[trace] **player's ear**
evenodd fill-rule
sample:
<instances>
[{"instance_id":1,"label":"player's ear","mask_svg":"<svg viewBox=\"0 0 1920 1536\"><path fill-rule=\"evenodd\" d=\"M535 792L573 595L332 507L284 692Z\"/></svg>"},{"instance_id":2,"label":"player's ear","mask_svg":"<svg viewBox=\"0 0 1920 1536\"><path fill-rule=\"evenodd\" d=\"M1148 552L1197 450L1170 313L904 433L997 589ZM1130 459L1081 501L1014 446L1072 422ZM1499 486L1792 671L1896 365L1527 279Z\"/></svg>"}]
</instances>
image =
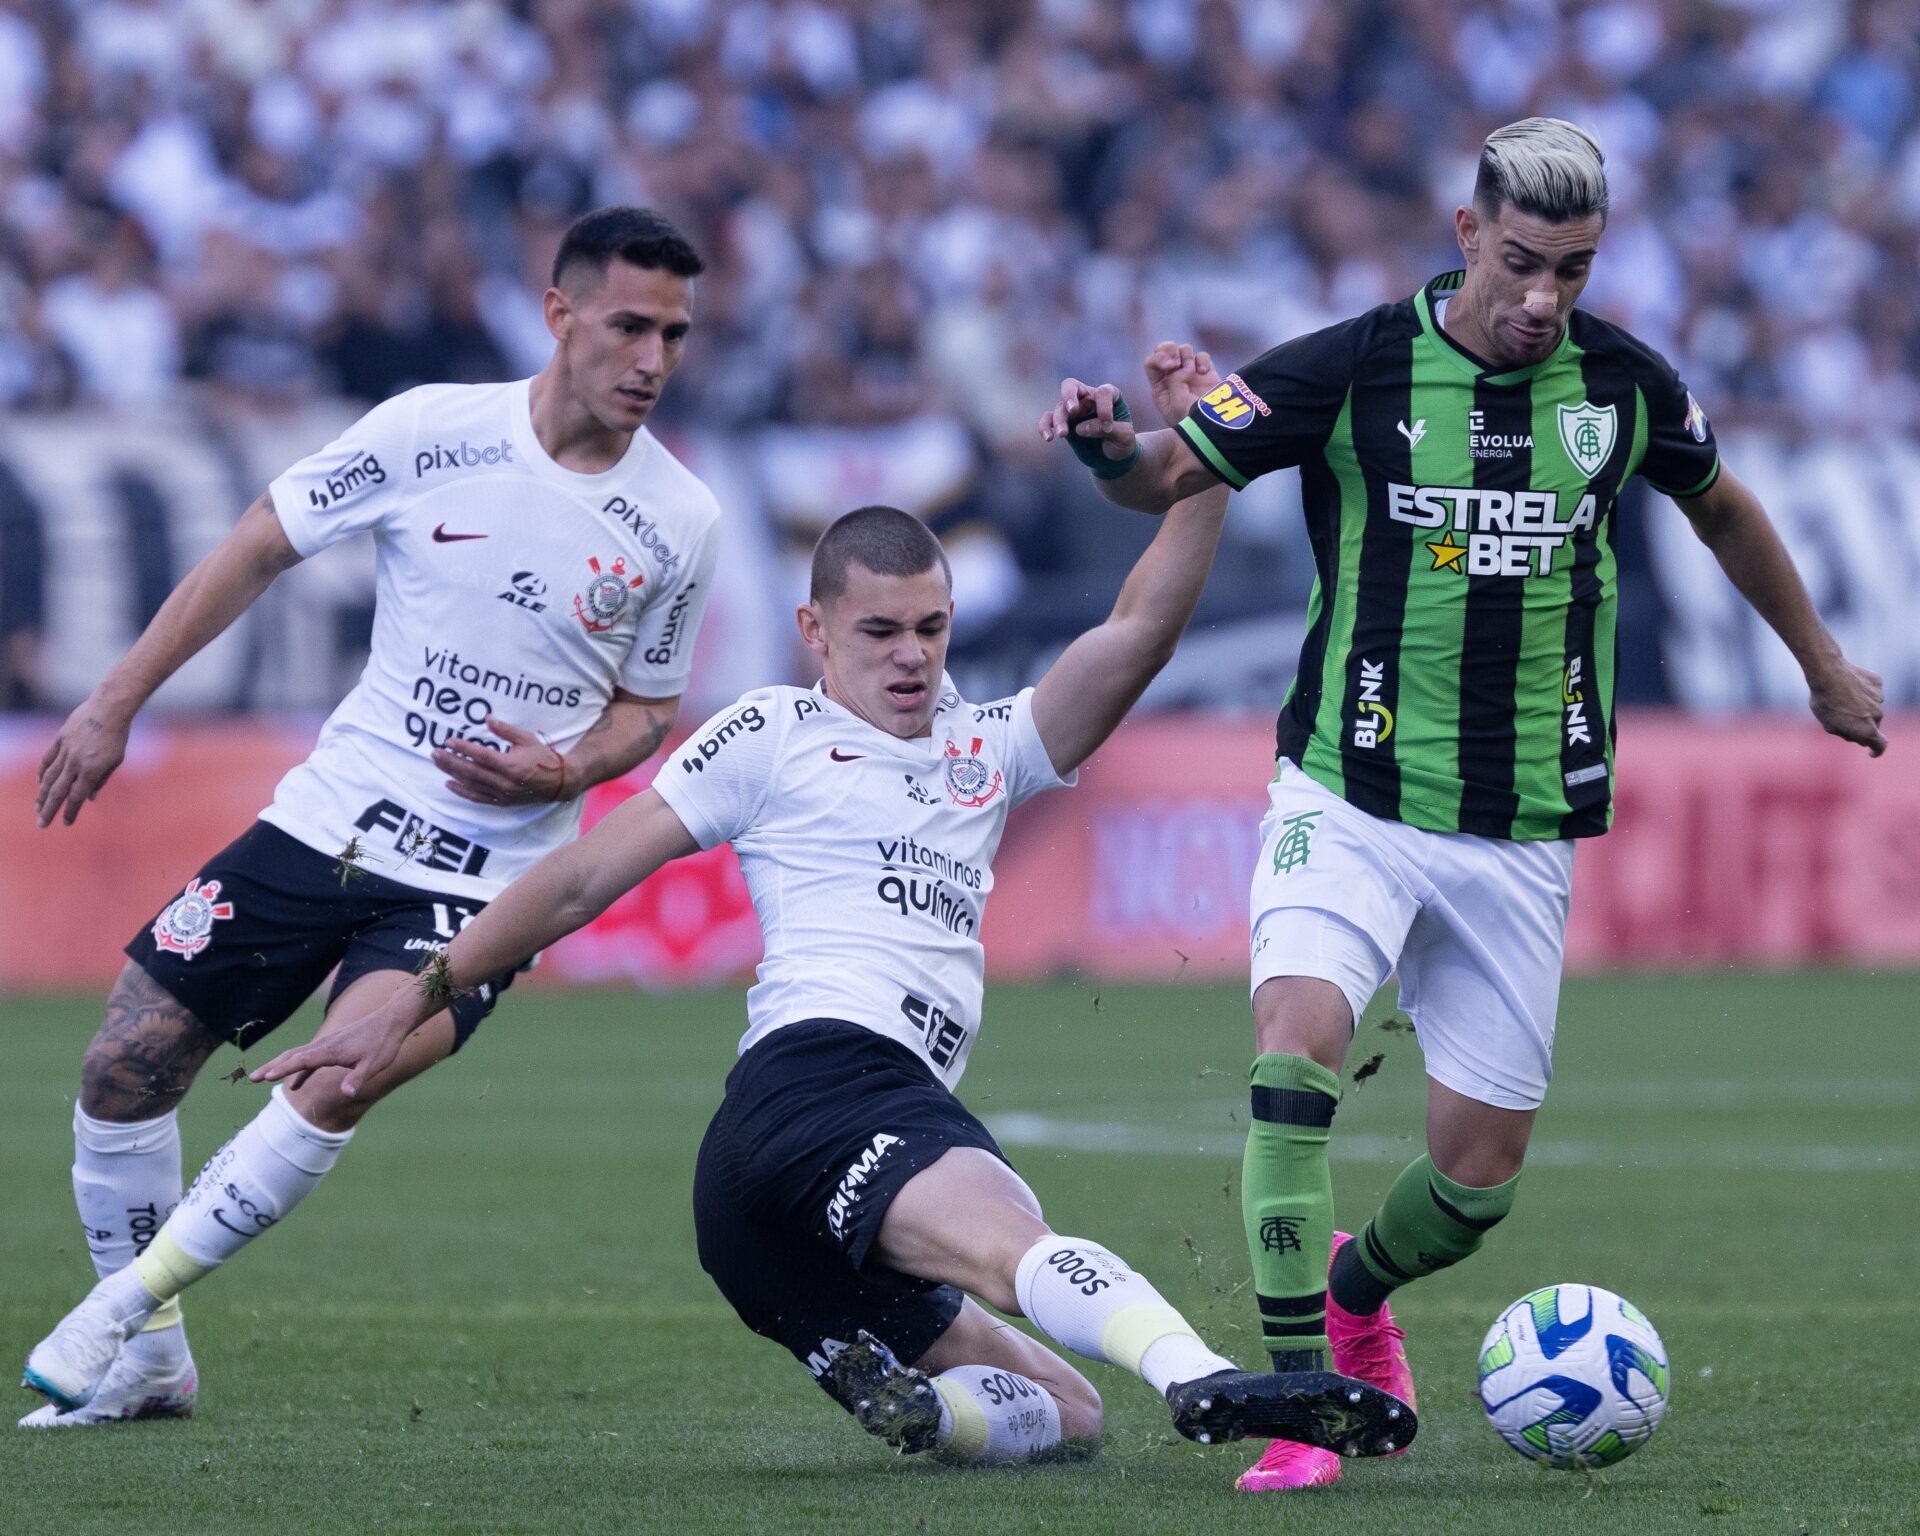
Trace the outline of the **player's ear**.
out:
<instances>
[{"instance_id":1,"label":"player's ear","mask_svg":"<svg viewBox=\"0 0 1920 1536\"><path fill-rule=\"evenodd\" d=\"M1470 266L1477 260L1480 231L1480 221L1476 210L1470 206L1457 207L1455 217L1457 242L1467 262Z\"/></svg>"},{"instance_id":2,"label":"player's ear","mask_svg":"<svg viewBox=\"0 0 1920 1536\"><path fill-rule=\"evenodd\" d=\"M572 314L571 302L563 290L557 287L549 287L545 293L543 301L544 316L547 327L557 341L565 340Z\"/></svg>"},{"instance_id":3,"label":"player's ear","mask_svg":"<svg viewBox=\"0 0 1920 1536\"><path fill-rule=\"evenodd\" d=\"M824 658L827 648L823 607L816 599L798 607L796 611L796 621L803 644L811 651Z\"/></svg>"}]
</instances>

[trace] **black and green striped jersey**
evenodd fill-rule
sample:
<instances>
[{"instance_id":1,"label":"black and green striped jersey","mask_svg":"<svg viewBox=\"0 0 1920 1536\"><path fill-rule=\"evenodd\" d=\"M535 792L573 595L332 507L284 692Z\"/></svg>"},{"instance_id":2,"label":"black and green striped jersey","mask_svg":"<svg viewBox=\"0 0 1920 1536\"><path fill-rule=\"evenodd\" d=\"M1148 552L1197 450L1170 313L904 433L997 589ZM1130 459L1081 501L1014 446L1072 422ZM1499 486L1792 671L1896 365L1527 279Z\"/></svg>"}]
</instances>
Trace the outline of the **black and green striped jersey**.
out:
<instances>
[{"instance_id":1,"label":"black and green striped jersey","mask_svg":"<svg viewBox=\"0 0 1920 1536\"><path fill-rule=\"evenodd\" d=\"M1714 483L1720 463L1708 421L1668 362L1620 328L1576 309L1559 347L1539 365L1500 371L1446 337L1439 316L1465 275L1454 271L1411 297L1272 349L1199 400L1178 428L1203 462L1235 489L1272 470L1298 465L1316 575L1299 669L1278 718L1278 752L1360 809L1427 829L1521 840L1599 835L1611 823L1617 599L1611 516L1621 485L1636 472L1669 496L1696 496Z\"/></svg>"}]
</instances>

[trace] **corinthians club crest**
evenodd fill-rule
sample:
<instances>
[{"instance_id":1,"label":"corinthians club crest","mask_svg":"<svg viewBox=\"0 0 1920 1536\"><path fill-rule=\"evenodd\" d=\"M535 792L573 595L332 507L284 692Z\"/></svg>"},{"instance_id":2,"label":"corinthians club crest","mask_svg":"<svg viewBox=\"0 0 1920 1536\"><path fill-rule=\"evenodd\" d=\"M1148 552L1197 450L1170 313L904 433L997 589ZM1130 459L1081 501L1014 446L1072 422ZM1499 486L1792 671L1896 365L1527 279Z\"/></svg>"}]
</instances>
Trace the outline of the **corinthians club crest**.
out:
<instances>
[{"instance_id":1,"label":"corinthians club crest","mask_svg":"<svg viewBox=\"0 0 1920 1536\"><path fill-rule=\"evenodd\" d=\"M1596 407L1589 401L1583 401L1577 406L1560 405L1557 409L1559 432L1562 444L1570 459L1582 474L1590 478L1598 474L1610 455L1615 442L1617 421L1615 406Z\"/></svg>"},{"instance_id":2,"label":"corinthians club crest","mask_svg":"<svg viewBox=\"0 0 1920 1536\"><path fill-rule=\"evenodd\" d=\"M972 738L970 752L964 753L950 738L945 745L944 773L946 786L953 801L963 807L975 808L986 805L1003 787L1002 775L988 766L978 755L984 743L982 738Z\"/></svg>"},{"instance_id":3,"label":"corinthians club crest","mask_svg":"<svg viewBox=\"0 0 1920 1536\"><path fill-rule=\"evenodd\" d=\"M215 879L202 884L196 878L189 881L182 895L167 906L152 926L151 933L157 948L163 952L176 954L188 961L209 946L215 920L228 920L234 915L234 903L217 901L222 883Z\"/></svg>"},{"instance_id":4,"label":"corinthians club crest","mask_svg":"<svg viewBox=\"0 0 1920 1536\"><path fill-rule=\"evenodd\" d=\"M625 557L616 558L608 569L603 570L598 557L589 557L588 561L593 577L584 590L573 597L573 612L589 633L598 633L612 628L626 612L631 599L631 592L643 585L644 576L638 575L628 578Z\"/></svg>"}]
</instances>

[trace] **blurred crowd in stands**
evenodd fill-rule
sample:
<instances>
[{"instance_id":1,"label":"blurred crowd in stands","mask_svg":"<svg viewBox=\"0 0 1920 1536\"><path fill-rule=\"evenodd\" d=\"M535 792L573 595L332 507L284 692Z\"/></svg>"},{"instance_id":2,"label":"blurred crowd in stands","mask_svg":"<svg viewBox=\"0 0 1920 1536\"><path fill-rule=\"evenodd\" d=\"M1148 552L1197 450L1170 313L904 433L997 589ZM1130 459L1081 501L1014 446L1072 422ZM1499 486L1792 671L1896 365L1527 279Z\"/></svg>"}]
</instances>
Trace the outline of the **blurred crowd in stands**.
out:
<instances>
[{"instance_id":1,"label":"blurred crowd in stands","mask_svg":"<svg viewBox=\"0 0 1920 1536\"><path fill-rule=\"evenodd\" d=\"M1614 214L1587 301L1667 352L1716 421L1817 438L1880 436L1920 426L1920 33L1912 0L724 0L0 0L0 407L153 408L182 388L233 411L339 393L372 402L419 381L520 377L548 356L538 298L558 232L582 208L613 201L651 203L680 220L708 254L691 348L659 415L663 426L751 435L774 522L803 536L864 478L927 511L962 504L1021 572L1063 566L1050 508L1073 472L1034 440L1033 423L1062 373L1132 383L1151 341L1194 338L1231 368L1272 344L1395 296L1459 262L1450 223L1488 129L1531 112L1566 117L1595 131L1608 157ZM893 442L868 476L858 466L876 431Z\"/></svg>"}]
</instances>

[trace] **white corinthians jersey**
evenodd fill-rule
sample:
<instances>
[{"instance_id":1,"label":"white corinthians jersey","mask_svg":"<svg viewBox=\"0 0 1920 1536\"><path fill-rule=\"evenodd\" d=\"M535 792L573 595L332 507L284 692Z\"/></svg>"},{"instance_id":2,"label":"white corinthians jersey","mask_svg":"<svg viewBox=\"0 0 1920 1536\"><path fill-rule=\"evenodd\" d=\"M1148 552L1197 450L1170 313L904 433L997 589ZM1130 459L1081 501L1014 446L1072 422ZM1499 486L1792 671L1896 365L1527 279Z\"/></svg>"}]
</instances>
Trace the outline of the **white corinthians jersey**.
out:
<instances>
[{"instance_id":1,"label":"white corinthians jersey","mask_svg":"<svg viewBox=\"0 0 1920 1536\"><path fill-rule=\"evenodd\" d=\"M454 796L428 754L457 736L504 750L485 724L489 715L540 736L564 753L601 717L616 687L647 699L679 696L688 678L693 642L711 586L719 509L709 490L643 428L618 464L599 474L572 473L548 457L532 429L528 380L508 384L426 386L393 398L274 481L269 493L290 543L305 557L355 533L370 532L376 541L377 584L371 655L359 682L326 722L312 755L283 779L262 818L329 855L356 842L363 867L415 887L484 899L577 832L582 802L491 807Z\"/></svg>"},{"instance_id":2,"label":"white corinthians jersey","mask_svg":"<svg viewBox=\"0 0 1920 1536\"><path fill-rule=\"evenodd\" d=\"M863 1026L912 1048L950 1089L961 1077L980 1021L985 962L979 932L993 882L991 863L1011 809L1040 791L1061 786L1034 724L1031 691L977 708L943 687L928 737L902 740L871 726L815 690L779 686L751 693L706 723L661 770L653 785L703 848L733 843L763 931L765 955L747 1000L750 1027L739 1045L743 1052L775 1029L810 1019L833 1018Z\"/></svg>"}]
</instances>

